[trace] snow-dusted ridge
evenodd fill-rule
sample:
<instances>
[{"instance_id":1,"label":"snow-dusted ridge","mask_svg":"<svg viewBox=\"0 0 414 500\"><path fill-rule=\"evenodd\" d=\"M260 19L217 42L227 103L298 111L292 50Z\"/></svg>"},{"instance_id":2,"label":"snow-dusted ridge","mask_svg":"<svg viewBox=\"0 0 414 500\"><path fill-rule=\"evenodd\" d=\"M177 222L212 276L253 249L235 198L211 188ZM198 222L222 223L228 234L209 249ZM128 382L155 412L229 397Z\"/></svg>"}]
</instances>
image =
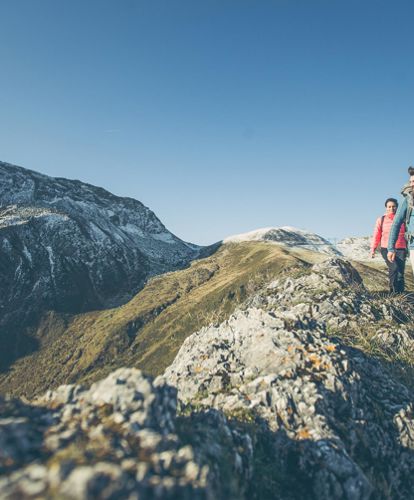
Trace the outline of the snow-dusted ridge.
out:
<instances>
[{"instance_id":1,"label":"snow-dusted ridge","mask_svg":"<svg viewBox=\"0 0 414 500\"><path fill-rule=\"evenodd\" d=\"M246 241L269 241L274 243L281 244L291 247L298 247L331 255L341 255L334 245L327 240L313 232L288 226L280 227L267 227L244 233L231 236L224 239L222 243L236 243Z\"/></svg>"},{"instance_id":2,"label":"snow-dusted ridge","mask_svg":"<svg viewBox=\"0 0 414 500\"><path fill-rule=\"evenodd\" d=\"M346 238L338 242L336 246L339 251L347 258L359 261L365 261L384 262L379 251L375 252L375 257L371 260L370 251L371 237L367 236L361 237L352 237Z\"/></svg>"},{"instance_id":3,"label":"snow-dusted ridge","mask_svg":"<svg viewBox=\"0 0 414 500\"><path fill-rule=\"evenodd\" d=\"M16 311L33 312L46 309L67 310L73 312L118 305L132 297L151 276L183 267L198 255L200 247L183 241L170 232L150 209L135 199L117 196L101 188L75 180L51 177L0 161L0 311L4 314L0 318L0 328L5 318L20 314Z\"/></svg>"}]
</instances>

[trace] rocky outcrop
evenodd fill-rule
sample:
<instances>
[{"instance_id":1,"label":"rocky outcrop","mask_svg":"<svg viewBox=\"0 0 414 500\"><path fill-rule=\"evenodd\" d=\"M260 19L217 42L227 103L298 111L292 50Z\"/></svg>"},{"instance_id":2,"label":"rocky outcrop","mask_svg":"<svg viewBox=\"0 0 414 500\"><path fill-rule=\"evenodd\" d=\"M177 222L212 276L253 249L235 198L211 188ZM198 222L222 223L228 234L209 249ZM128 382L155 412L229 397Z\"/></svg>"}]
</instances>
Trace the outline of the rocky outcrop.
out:
<instances>
[{"instance_id":1,"label":"rocky outcrop","mask_svg":"<svg viewBox=\"0 0 414 500\"><path fill-rule=\"evenodd\" d=\"M153 212L137 200L118 197L100 188L77 181L53 178L15 166L0 162L0 366L6 364L5 354L19 356L31 350L35 341L25 336L23 327L34 322L41 311L48 310L74 313L119 305L131 298L143 285L148 277L185 266L198 252L198 247L181 241L166 229Z\"/></svg>"},{"instance_id":2,"label":"rocky outcrop","mask_svg":"<svg viewBox=\"0 0 414 500\"><path fill-rule=\"evenodd\" d=\"M187 339L166 374L167 381L178 388L178 396L184 403L195 405L199 408L214 408L230 416L243 416L266 432L271 454L267 458L268 476L280 478L279 491L284 483L291 481L291 490L285 488L280 498L355 499L382 498L410 498L414 489L414 425L412 392L393 378L383 365L358 350L348 347L328 333L333 330L346 332L348 328L360 325L372 326L378 320L389 321L389 327L383 326L383 331L392 331L400 338L401 332L392 321L392 308L377 309L371 304L355 270L345 261L335 260L314 266L309 274L296 279L278 280L251 301L255 305L235 314L226 323L201 330ZM405 331L406 340L412 353L413 345L409 332Z\"/></svg>"},{"instance_id":3,"label":"rocky outcrop","mask_svg":"<svg viewBox=\"0 0 414 500\"><path fill-rule=\"evenodd\" d=\"M198 418L176 418L176 390L160 379L154 382L134 369L120 369L87 390L79 386L62 386L31 405L16 401L0 401L0 495L2 499L27 498L49 498L88 499L96 498L161 499L173 498L194 499L241 498L246 490L251 464L251 443L248 436L232 431L221 414L210 412ZM222 463L234 470L235 477L229 481L223 476Z\"/></svg>"},{"instance_id":4,"label":"rocky outcrop","mask_svg":"<svg viewBox=\"0 0 414 500\"><path fill-rule=\"evenodd\" d=\"M6 498L181 498L234 499L253 498L370 500L411 498L414 490L414 413L412 389L386 365L385 359L402 351L408 359L413 352L411 303L382 297L377 299L366 291L358 273L346 260L333 259L302 270L297 276L284 276L270 283L253 296L228 321L201 329L186 339L173 363L163 376L153 380L134 369L120 369L88 389L81 386L63 386L32 403L5 399L0 402L0 495ZM371 354L351 346L347 338L358 331L386 355L381 362Z\"/></svg>"}]
</instances>

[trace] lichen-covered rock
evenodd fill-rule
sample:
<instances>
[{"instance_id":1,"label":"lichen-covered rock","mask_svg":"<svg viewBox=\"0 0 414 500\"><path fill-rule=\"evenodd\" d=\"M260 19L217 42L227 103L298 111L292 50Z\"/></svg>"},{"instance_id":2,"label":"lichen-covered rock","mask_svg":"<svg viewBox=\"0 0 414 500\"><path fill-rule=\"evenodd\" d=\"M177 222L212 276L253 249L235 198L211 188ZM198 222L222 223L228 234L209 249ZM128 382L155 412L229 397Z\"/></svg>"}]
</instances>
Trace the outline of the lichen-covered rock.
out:
<instances>
[{"instance_id":1,"label":"lichen-covered rock","mask_svg":"<svg viewBox=\"0 0 414 500\"><path fill-rule=\"evenodd\" d=\"M378 310L370 304L356 272L346 261L332 260L313 267L308 275L295 279L280 280L271 284L260 296L260 309L252 307L237 312L225 323L203 329L186 339L174 362L166 371L166 379L178 389L179 398L186 404L196 404L199 408L212 407L229 415L242 416L258 423L267 430L267 439L272 443L273 455L268 457L267 465L282 483L294 479L291 491L283 490L287 498L301 498L301 492L307 491L306 498L325 499L338 498L357 499L380 498L409 498L414 490L414 425L412 393L378 362L359 351L345 346L328 334L328 326L350 325L355 315L361 323L367 325L378 319L387 320L390 309ZM410 341L405 334L403 341Z\"/></svg>"},{"instance_id":2,"label":"lichen-covered rock","mask_svg":"<svg viewBox=\"0 0 414 500\"><path fill-rule=\"evenodd\" d=\"M240 443L248 442L249 438L231 429L223 416L207 413L198 416L193 429L184 417L176 424L176 390L160 378L155 383L136 369L120 369L88 389L78 386L63 386L39 399L35 404L28 405L16 400L0 401L0 498L27 498L110 499L116 498L143 499L157 498L210 499L223 497L238 498L246 490L251 468L251 446L242 451ZM221 463L234 464L234 474L231 486L222 478ZM214 434L214 444L207 440Z\"/></svg>"}]
</instances>

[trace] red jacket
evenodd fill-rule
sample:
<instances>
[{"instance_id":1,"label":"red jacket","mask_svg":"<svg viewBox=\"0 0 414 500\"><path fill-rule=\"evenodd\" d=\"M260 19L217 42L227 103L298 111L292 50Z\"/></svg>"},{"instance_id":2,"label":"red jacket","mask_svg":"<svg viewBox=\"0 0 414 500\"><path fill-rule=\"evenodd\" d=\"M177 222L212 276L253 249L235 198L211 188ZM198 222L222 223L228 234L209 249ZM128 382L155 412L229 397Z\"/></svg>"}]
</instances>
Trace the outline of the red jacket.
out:
<instances>
[{"instance_id":1,"label":"red jacket","mask_svg":"<svg viewBox=\"0 0 414 500\"><path fill-rule=\"evenodd\" d=\"M371 244L371 253L380 245L381 248L388 248L388 240L393 221L395 214L386 214L383 221L381 230L381 223L382 217L379 217L376 222ZM400 230L395 246L398 249L402 249L407 247L406 241L404 237L405 231L405 225L404 222L401 226Z\"/></svg>"}]
</instances>

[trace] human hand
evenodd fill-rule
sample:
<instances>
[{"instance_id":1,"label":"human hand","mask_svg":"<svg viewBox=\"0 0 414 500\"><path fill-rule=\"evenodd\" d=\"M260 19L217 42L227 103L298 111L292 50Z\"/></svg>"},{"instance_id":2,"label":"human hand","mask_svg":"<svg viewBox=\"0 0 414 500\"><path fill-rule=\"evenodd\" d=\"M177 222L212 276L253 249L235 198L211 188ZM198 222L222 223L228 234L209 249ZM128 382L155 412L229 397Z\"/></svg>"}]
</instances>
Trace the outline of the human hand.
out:
<instances>
[{"instance_id":1,"label":"human hand","mask_svg":"<svg viewBox=\"0 0 414 500\"><path fill-rule=\"evenodd\" d=\"M388 252L387 257L390 262L394 262L395 258L395 252Z\"/></svg>"},{"instance_id":2,"label":"human hand","mask_svg":"<svg viewBox=\"0 0 414 500\"><path fill-rule=\"evenodd\" d=\"M372 259L373 258L375 257L375 250L371 251L370 255Z\"/></svg>"}]
</instances>

